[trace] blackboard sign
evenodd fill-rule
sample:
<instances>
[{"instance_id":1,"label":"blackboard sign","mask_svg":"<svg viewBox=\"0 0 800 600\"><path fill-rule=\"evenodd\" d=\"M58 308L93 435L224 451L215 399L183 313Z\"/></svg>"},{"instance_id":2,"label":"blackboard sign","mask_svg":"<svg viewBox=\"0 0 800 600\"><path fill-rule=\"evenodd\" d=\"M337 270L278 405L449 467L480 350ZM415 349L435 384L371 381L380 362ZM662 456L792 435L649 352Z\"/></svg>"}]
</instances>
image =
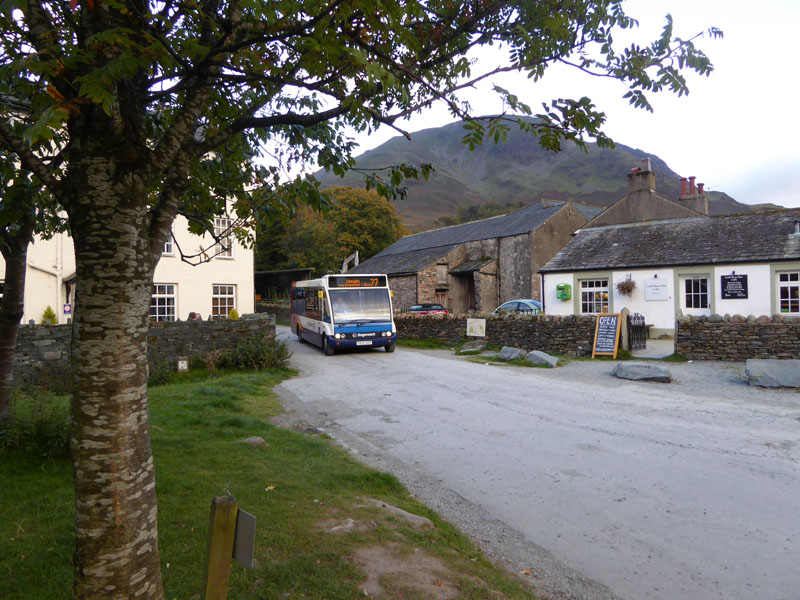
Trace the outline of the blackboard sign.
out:
<instances>
[{"instance_id":1,"label":"blackboard sign","mask_svg":"<svg viewBox=\"0 0 800 600\"><path fill-rule=\"evenodd\" d=\"M722 299L748 299L748 276L732 274L733 275L721 275L721 295Z\"/></svg>"},{"instance_id":2,"label":"blackboard sign","mask_svg":"<svg viewBox=\"0 0 800 600\"><path fill-rule=\"evenodd\" d=\"M612 355L615 360L618 350L619 335L621 323L621 314L615 313L602 313L597 315L596 326L593 346L592 359L597 355Z\"/></svg>"}]
</instances>

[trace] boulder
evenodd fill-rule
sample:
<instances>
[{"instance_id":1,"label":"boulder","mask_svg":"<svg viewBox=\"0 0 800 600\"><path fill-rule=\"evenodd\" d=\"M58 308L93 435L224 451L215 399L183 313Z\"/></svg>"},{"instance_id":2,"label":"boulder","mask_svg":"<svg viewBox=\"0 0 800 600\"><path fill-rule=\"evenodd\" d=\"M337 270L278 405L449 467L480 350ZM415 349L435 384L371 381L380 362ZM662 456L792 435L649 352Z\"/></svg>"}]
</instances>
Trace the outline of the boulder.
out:
<instances>
[{"instance_id":1,"label":"boulder","mask_svg":"<svg viewBox=\"0 0 800 600\"><path fill-rule=\"evenodd\" d=\"M518 348L503 346L500 352L498 353L497 358L508 361L518 359L524 358L526 354L524 350Z\"/></svg>"},{"instance_id":2,"label":"boulder","mask_svg":"<svg viewBox=\"0 0 800 600\"><path fill-rule=\"evenodd\" d=\"M240 443L246 444L255 447L259 447L268 446L267 442L263 438L259 436L256 436L240 440Z\"/></svg>"},{"instance_id":3,"label":"boulder","mask_svg":"<svg viewBox=\"0 0 800 600\"><path fill-rule=\"evenodd\" d=\"M783 360L775 359L747 359L745 367L745 373L748 379L748 384L763 387L785 387L796 388L800 387L800 360L796 359Z\"/></svg>"},{"instance_id":4,"label":"boulder","mask_svg":"<svg viewBox=\"0 0 800 600\"><path fill-rule=\"evenodd\" d=\"M558 359L542 351L534 350L526 355L525 359L535 365L545 365L551 367L556 367L558 363Z\"/></svg>"},{"instance_id":5,"label":"boulder","mask_svg":"<svg viewBox=\"0 0 800 600\"><path fill-rule=\"evenodd\" d=\"M616 365L612 371L612 375L616 377L632 380L651 381L666 383L671 382L671 374L669 370L661 365L639 362L621 362Z\"/></svg>"},{"instance_id":6,"label":"boulder","mask_svg":"<svg viewBox=\"0 0 800 600\"><path fill-rule=\"evenodd\" d=\"M474 351L481 352L487 349L487 342L484 340L474 340L464 344L461 348L461 352Z\"/></svg>"}]
</instances>

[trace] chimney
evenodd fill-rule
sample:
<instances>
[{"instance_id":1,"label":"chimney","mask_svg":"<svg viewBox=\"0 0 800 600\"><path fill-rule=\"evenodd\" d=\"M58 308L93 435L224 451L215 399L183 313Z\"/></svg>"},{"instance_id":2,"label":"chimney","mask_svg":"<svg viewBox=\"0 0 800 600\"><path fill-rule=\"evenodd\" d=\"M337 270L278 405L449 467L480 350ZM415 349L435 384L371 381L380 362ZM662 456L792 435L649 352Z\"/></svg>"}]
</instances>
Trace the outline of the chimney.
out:
<instances>
[{"instance_id":1,"label":"chimney","mask_svg":"<svg viewBox=\"0 0 800 600\"><path fill-rule=\"evenodd\" d=\"M690 188L689 189L689 195L695 195L696 193L695 183L696 177L694 176L690 176L689 179Z\"/></svg>"},{"instance_id":2,"label":"chimney","mask_svg":"<svg viewBox=\"0 0 800 600\"><path fill-rule=\"evenodd\" d=\"M651 169L650 158L641 159L640 167L633 168L627 176L628 180L628 194L641 191L649 192L655 190L655 176Z\"/></svg>"},{"instance_id":3,"label":"chimney","mask_svg":"<svg viewBox=\"0 0 800 600\"><path fill-rule=\"evenodd\" d=\"M680 178L681 186L681 197L683 197L687 195L687 178L683 177Z\"/></svg>"},{"instance_id":4,"label":"chimney","mask_svg":"<svg viewBox=\"0 0 800 600\"><path fill-rule=\"evenodd\" d=\"M697 186L697 194L699 195L703 195L704 193L704 183L698 183Z\"/></svg>"}]
</instances>

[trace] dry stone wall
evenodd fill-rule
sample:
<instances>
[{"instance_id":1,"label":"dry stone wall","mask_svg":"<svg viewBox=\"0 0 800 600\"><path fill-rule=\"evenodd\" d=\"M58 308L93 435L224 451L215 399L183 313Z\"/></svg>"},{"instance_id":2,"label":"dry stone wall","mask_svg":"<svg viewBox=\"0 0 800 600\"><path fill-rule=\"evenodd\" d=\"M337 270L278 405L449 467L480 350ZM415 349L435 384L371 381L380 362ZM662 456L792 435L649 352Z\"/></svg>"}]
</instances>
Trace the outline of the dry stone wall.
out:
<instances>
[{"instance_id":1,"label":"dry stone wall","mask_svg":"<svg viewBox=\"0 0 800 600\"><path fill-rule=\"evenodd\" d=\"M800 317L769 316L753 317L712 315L708 317L682 317L678 319L676 327L676 351L691 360L744 361L748 359L800 359Z\"/></svg>"},{"instance_id":2,"label":"dry stone wall","mask_svg":"<svg viewBox=\"0 0 800 600\"><path fill-rule=\"evenodd\" d=\"M258 337L275 337L275 317L270 314L253 314L234 321L181 321L160 323L150 327L148 334L148 360L151 368L163 362L174 363L177 357L199 355L218 349L230 349L242 342ZM72 325L43 326L39 325L26 325L19 328L14 365L14 385L22 385L34 381L42 369L61 370L68 368L70 354Z\"/></svg>"},{"instance_id":3,"label":"dry stone wall","mask_svg":"<svg viewBox=\"0 0 800 600\"><path fill-rule=\"evenodd\" d=\"M595 316L520 315L514 316L475 315L475 318L486 318L486 340L489 344L518 347L528 351L537 350L573 357L591 355L595 326ZM461 342L471 338L466 338L466 317L450 315L436 316L412 315L395 315L395 321L399 336L419 339L436 338L450 342Z\"/></svg>"}]
</instances>

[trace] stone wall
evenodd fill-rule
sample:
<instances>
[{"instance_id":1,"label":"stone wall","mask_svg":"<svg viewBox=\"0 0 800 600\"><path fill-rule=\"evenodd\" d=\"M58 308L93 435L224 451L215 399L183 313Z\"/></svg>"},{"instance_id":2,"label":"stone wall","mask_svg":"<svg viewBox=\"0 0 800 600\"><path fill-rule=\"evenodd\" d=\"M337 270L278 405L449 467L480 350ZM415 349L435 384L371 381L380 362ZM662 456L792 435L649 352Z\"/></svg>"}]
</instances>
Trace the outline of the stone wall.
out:
<instances>
[{"instance_id":1,"label":"stone wall","mask_svg":"<svg viewBox=\"0 0 800 600\"><path fill-rule=\"evenodd\" d=\"M291 307L289 303L278 303L262 301L258 301L256 304L256 312L260 314L271 314L275 316L277 321L287 323L290 321L291 313Z\"/></svg>"},{"instance_id":2,"label":"stone wall","mask_svg":"<svg viewBox=\"0 0 800 600\"><path fill-rule=\"evenodd\" d=\"M531 315L510 316L476 315L475 318L486 318L486 340L491 344L502 346L513 346L528 350L537 350L574 357L578 356L591 355L595 326L595 316L569 316ZM475 338L466 338L466 317L450 315L435 316L415 315L395 315L395 320L399 337L418 338L436 338L451 342L460 342Z\"/></svg>"},{"instance_id":3,"label":"stone wall","mask_svg":"<svg viewBox=\"0 0 800 600\"><path fill-rule=\"evenodd\" d=\"M692 360L743 361L752 358L800 359L800 318L796 317L769 316L753 317L713 315L709 317L680 317L676 325L676 352L681 354Z\"/></svg>"},{"instance_id":4,"label":"stone wall","mask_svg":"<svg viewBox=\"0 0 800 600\"><path fill-rule=\"evenodd\" d=\"M148 334L148 360L151 367L165 362L173 363L178 356L200 355L216 349L230 349L242 342L255 337L275 337L275 320L272 314L253 314L234 321L182 321L159 323L150 328ZM43 326L39 325L26 325L19 328L15 355L14 374L15 386L28 383L37 378L41 369L62 370L68 368L71 345L72 325Z\"/></svg>"}]
</instances>

